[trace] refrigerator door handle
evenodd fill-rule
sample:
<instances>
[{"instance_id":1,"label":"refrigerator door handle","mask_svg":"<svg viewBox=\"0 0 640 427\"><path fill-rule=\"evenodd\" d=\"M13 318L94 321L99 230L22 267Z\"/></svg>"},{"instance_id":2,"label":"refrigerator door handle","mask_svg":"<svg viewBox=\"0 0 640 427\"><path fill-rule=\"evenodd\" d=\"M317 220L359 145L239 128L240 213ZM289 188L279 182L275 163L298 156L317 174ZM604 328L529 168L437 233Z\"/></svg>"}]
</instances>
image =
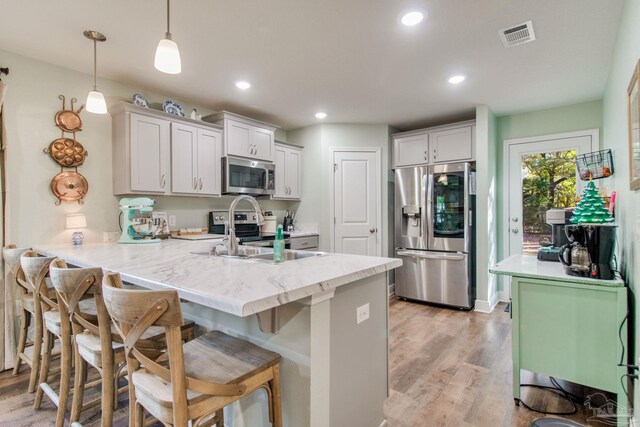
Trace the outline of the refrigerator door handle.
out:
<instances>
[{"instance_id":1,"label":"refrigerator door handle","mask_svg":"<svg viewBox=\"0 0 640 427\"><path fill-rule=\"evenodd\" d=\"M431 253L424 253L416 251L398 251L397 254L399 256L403 256L417 258L431 259L452 260L465 260L465 254L460 254L438 253L437 254Z\"/></svg>"}]
</instances>

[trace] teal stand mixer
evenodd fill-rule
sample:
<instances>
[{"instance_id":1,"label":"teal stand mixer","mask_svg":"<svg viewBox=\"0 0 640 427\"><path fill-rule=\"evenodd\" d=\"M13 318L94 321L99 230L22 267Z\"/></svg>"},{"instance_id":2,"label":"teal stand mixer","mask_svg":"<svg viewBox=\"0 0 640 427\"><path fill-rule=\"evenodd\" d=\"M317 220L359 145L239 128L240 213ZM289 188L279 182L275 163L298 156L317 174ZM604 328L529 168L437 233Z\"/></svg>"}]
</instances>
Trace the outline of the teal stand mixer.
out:
<instances>
[{"instance_id":1,"label":"teal stand mixer","mask_svg":"<svg viewBox=\"0 0 640 427\"><path fill-rule=\"evenodd\" d=\"M153 199L142 197L136 198L122 198L119 203L123 222L122 227L122 235L119 240L119 243L129 244L148 243L160 242L160 239L155 237L163 229L162 219L158 218L152 218L153 207L155 203Z\"/></svg>"}]
</instances>

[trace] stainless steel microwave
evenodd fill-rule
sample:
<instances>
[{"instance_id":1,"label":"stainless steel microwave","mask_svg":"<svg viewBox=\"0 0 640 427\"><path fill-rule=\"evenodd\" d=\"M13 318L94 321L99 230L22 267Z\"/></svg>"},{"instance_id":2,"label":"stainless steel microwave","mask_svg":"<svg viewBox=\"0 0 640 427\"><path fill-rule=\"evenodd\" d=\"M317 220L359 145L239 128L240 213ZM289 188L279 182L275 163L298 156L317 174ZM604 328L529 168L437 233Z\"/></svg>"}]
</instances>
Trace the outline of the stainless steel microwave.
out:
<instances>
[{"instance_id":1,"label":"stainless steel microwave","mask_svg":"<svg viewBox=\"0 0 640 427\"><path fill-rule=\"evenodd\" d=\"M271 195L275 193L275 166L273 163L230 157L223 157L222 162L222 169L223 173L222 182L223 187L222 190L223 194Z\"/></svg>"}]
</instances>

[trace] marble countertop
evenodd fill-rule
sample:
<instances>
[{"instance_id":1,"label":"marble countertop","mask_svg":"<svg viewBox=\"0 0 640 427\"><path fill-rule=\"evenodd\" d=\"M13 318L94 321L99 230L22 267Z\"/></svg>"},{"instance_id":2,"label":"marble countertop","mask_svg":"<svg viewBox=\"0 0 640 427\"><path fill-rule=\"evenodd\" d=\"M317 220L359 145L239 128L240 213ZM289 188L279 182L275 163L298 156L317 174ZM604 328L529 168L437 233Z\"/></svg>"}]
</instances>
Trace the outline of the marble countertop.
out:
<instances>
[{"instance_id":1,"label":"marble countertop","mask_svg":"<svg viewBox=\"0 0 640 427\"><path fill-rule=\"evenodd\" d=\"M490 272L495 274L538 279L546 279L559 281L592 285L608 286L615 287L624 286L624 282L621 278L617 277L611 280L595 279L584 277L571 276L566 274L562 265L560 262L539 261L536 256L513 255L489 268Z\"/></svg>"},{"instance_id":2,"label":"marble countertop","mask_svg":"<svg viewBox=\"0 0 640 427\"><path fill-rule=\"evenodd\" d=\"M400 259L338 254L333 254L277 264L256 261L192 254L212 249L212 241L196 241L166 240L159 243L139 244L96 243L79 246L65 245L39 245L35 247L38 252L47 256L55 256L80 267L101 267L106 270L120 272L124 281L151 289L175 288L183 299L238 316L246 316L331 290L345 284L402 266Z\"/></svg>"}]
</instances>

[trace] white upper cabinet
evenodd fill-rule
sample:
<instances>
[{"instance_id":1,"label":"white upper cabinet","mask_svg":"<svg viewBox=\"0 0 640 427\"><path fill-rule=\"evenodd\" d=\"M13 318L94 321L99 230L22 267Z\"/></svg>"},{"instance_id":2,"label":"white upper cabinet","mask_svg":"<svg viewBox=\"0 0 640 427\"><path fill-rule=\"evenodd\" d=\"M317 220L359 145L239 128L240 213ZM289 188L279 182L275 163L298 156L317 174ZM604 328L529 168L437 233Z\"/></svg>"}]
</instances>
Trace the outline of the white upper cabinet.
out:
<instances>
[{"instance_id":1,"label":"white upper cabinet","mask_svg":"<svg viewBox=\"0 0 640 427\"><path fill-rule=\"evenodd\" d=\"M401 133L392 135L393 153L393 168L399 167L440 163L471 161L475 159L475 121L469 121L455 124Z\"/></svg>"},{"instance_id":2,"label":"white upper cabinet","mask_svg":"<svg viewBox=\"0 0 640 427\"><path fill-rule=\"evenodd\" d=\"M169 122L161 119L126 111L120 107L113 115L113 182L114 194L168 194L170 190L170 135Z\"/></svg>"},{"instance_id":3,"label":"white upper cabinet","mask_svg":"<svg viewBox=\"0 0 640 427\"><path fill-rule=\"evenodd\" d=\"M113 132L113 183L115 195L141 194L212 195L221 195L221 185L222 130L217 126L176 117L159 111L142 108L126 103L121 103L111 109Z\"/></svg>"},{"instance_id":4,"label":"white upper cabinet","mask_svg":"<svg viewBox=\"0 0 640 427\"><path fill-rule=\"evenodd\" d=\"M394 149L393 151L394 167L406 166L426 163L428 160L428 136L427 132L407 136L394 138Z\"/></svg>"},{"instance_id":5,"label":"white upper cabinet","mask_svg":"<svg viewBox=\"0 0 640 427\"><path fill-rule=\"evenodd\" d=\"M269 124L248 118L230 112L223 111L204 117L204 120L224 126L224 140L223 155L243 157L247 158L267 161L271 162L275 160L274 132L277 127Z\"/></svg>"},{"instance_id":6,"label":"white upper cabinet","mask_svg":"<svg viewBox=\"0 0 640 427\"><path fill-rule=\"evenodd\" d=\"M434 163L449 162L461 160L468 160L472 159L472 126L467 126L459 128L429 133L429 145L431 160Z\"/></svg>"},{"instance_id":7,"label":"white upper cabinet","mask_svg":"<svg viewBox=\"0 0 640 427\"><path fill-rule=\"evenodd\" d=\"M218 130L210 130L180 123L171 123L171 139L172 193L178 193L200 195L219 195L221 191L220 183L221 163L222 132Z\"/></svg>"},{"instance_id":8,"label":"white upper cabinet","mask_svg":"<svg viewBox=\"0 0 640 427\"><path fill-rule=\"evenodd\" d=\"M275 144L275 166L276 170L275 193L271 198L280 199L300 199L301 195L301 171L302 153L301 148L282 144Z\"/></svg>"}]
</instances>

